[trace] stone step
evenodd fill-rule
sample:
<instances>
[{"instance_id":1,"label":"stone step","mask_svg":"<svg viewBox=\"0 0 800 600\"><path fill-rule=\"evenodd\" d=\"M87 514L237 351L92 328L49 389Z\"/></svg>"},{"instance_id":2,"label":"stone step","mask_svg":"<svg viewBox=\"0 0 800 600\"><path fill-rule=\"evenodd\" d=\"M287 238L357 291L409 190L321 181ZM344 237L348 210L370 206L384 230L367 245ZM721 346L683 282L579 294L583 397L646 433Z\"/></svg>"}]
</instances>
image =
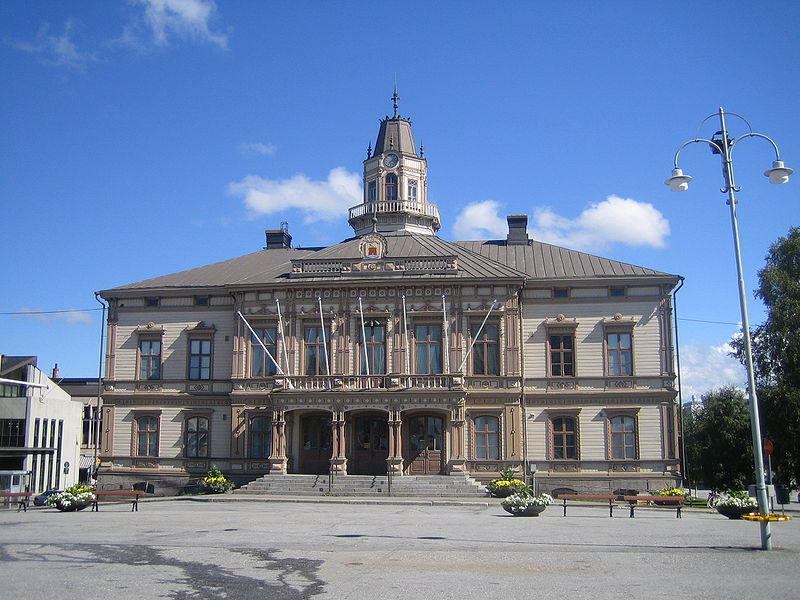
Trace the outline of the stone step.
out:
<instances>
[{"instance_id":1,"label":"stone step","mask_svg":"<svg viewBox=\"0 0 800 600\"><path fill-rule=\"evenodd\" d=\"M335 476L331 480L325 475L265 475L237 489L233 493L251 496L256 495L315 495L326 494L335 495L364 496L387 495L390 489L387 476L363 476L357 475ZM443 497L486 497L487 493L483 485L465 476L458 475L452 476L433 475L429 476L398 476L391 479L391 495L398 496Z\"/></svg>"}]
</instances>

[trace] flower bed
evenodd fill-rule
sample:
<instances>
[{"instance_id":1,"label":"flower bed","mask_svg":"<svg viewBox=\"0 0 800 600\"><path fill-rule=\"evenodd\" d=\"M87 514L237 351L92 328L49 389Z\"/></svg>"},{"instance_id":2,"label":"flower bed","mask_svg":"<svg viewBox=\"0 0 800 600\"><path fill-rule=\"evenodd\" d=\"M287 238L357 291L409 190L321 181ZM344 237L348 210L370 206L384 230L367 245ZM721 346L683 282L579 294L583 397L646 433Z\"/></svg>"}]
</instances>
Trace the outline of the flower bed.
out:
<instances>
[{"instance_id":1,"label":"flower bed","mask_svg":"<svg viewBox=\"0 0 800 600\"><path fill-rule=\"evenodd\" d=\"M715 508L717 512L728 518L737 520L748 514L757 510L758 506L756 499L751 497L746 491L727 491L715 499L708 502L709 506Z\"/></svg>"},{"instance_id":2,"label":"flower bed","mask_svg":"<svg viewBox=\"0 0 800 600\"><path fill-rule=\"evenodd\" d=\"M511 495L504 499L501 503L502 508L514 516L537 516L545 509L547 505L552 503L553 499L550 495L545 493L535 496L523 492Z\"/></svg>"},{"instance_id":3,"label":"flower bed","mask_svg":"<svg viewBox=\"0 0 800 600\"><path fill-rule=\"evenodd\" d=\"M201 490L205 493L223 493L231 490L234 486L233 482L227 479L216 466L212 466L208 473L199 483Z\"/></svg>"},{"instance_id":4,"label":"flower bed","mask_svg":"<svg viewBox=\"0 0 800 600\"><path fill-rule=\"evenodd\" d=\"M70 512L82 510L89 506L96 499L91 486L76 485L71 487L60 493L51 495L46 499L46 504L54 507L63 512Z\"/></svg>"}]
</instances>

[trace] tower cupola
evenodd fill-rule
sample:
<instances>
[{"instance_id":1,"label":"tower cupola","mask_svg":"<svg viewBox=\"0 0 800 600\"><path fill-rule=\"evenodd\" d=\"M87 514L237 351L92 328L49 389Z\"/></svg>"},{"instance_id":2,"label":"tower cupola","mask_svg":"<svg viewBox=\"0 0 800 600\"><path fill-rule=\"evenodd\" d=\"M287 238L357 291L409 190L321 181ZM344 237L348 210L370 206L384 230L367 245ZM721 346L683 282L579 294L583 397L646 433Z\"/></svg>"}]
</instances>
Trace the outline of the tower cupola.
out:
<instances>
[{"instance_id":1,"label":"tower cupola","mask_svg":"<svg viewBox=\"0 0 800 600\"><path fill-rule=\"evenodd\" d=\"M368 150L368 156L364 162L363 185L364 195L362 203L349 209L349 222L358 237L374 232L383 233L395 231L404 231L432 235L440 228L439 212L436 206L427 202L427 162L421 150L416 151L410 119L401 117L398 113L398 96L396 88L392 97L393 105L393 116L386 116L381 122L374 150Z\"/></svg>"}]
</instances>

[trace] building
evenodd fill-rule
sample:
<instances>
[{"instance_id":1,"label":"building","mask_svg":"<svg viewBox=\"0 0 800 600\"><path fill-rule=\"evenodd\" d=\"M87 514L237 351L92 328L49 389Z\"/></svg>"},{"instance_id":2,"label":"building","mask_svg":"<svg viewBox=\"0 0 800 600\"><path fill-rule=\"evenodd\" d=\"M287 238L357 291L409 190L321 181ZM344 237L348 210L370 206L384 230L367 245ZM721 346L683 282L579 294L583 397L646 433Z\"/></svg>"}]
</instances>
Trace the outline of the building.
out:
<instances>
[{"instance_id":1,"label":"building","mask_svg":"<svg viewBox=\"0 0 800 600\"><path fill-rule=\"evenodd\" d=\"M364 162L363 202L348 211L354 237L325 248L292 248L288 228L266 231L266 248L245 256L100 292L109 305L108 342L103 395L100 478L112 485L157 479L174 486L205 473L213 463L239 482L286 473L350 475L447 475L487 480L509 465L536 475L540 489L653 489L679 481L671 295L679 277L538 242L528 238L526 215L511 215L505 240L451 242L439 238L440 212L427 198L427 160L414 143L411 121L398 115L395 96L394 114L382 120L374 149Z\"/></svg>"},{"instance_id":2,"label":"building","mask_svg":"<svg viewBox=\"0 0 800 600\"><path fill-rule=\"evenodd\" d=\"M82 412L80 447L79 478L81 482L88 482L94 478L95 468L99 459L99 433L102 426L101 416L101 406L98 399L101 388L98 378L60 378L55 371L52 378L58 383L59 387L70 395L73 401L80 404Z\"/></svg>"},{"instance_id":3,"label":"building","mask_svg":"<svg viewBox=\"0 0 800 600\"><path fill-rule=\"evenodd\" d=\"M72 401L69 395L36 367L36 356L0 356L0 489L14 488L18 491L41 492L50 489L62 489L78 482L79 451L81 418L80 406Z\"/></svg>"}]
</instances>

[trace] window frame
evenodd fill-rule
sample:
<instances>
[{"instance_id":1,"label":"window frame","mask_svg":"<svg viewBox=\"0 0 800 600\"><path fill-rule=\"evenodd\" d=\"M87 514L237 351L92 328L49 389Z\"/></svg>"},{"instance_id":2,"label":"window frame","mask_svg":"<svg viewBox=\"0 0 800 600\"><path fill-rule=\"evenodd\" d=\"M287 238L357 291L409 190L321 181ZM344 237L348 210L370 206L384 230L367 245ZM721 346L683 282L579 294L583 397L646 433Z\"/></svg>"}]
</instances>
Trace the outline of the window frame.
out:
<instances>
[{"instance_id":1,"label":"window frame","mask_svg":"<svg viewBox=\"0 0 800 600\"><path fill-rule=\"evenodd\" d=\"M247 454L248 458L256 460L266 460L271 456L273 443L272 436L273 424L272 415L265 413L256 413L248 415L247 421ZM266 447L267 451L263 456L256 456L253 451L256 433L263 437L260 445L262 450ZM253 422L264 419L266 425L263 432L256 432L253 426Z\"/></svg>"},{"instance_id":2,"label":"window frame","mask_svg":"<svg viewBox=\"0 0 800 600\"><path fill-rule=\"evenodd\" d=\"M386 321L377 319L370 319L364 318L364 328L362 331L360 318L358 324L358 330L356 347L357 355L358 374L366 376L364 344L366 343L366 355L369 365L369 375L385 375L388 369L387 358L388 358L387 347L387 343L388 325ZM375 348L381 348L383 357L379 369L375 369L377 362L375 358ZM383 341L374 341L374 332L377 327L383 330ZM363 333L367 333L367 338L366 342L362 338Z\"/></svg>"},{"instance_id":3,"label":"window frame","mask_svg":"<svg viewBox=\"0 0 800 600\"><path fill-rule=\"evenodd\" d=\"M328 324L323 329L319 324L315 325L308 323L303 325L303 331L302 374L305 376L322 376L331 375L332 372L326 373L321 372L321 367L326 366L325 351L323 348L327 349L327 368L333 371L332 358L333 360L332 351L331 328ZM309 373L309 350L315 347L315 373ZM317 330L317 334L316 341L308 342L306 332L313 329ZM320 331L324 331L324 338L320 338Z\"/></svg>"},{"instance_id":4,"label":"window frame","mask_svg":"<svg viewBox=\"0 0 800 600\"><path fill-rule=\"evenodd\" d=\"M187 378L192 381L208 381L213 379L213 363L214 341L213 336L190 336L188 340L188 348L187 357L188 361L187 368ZM208 353L200 352L195 353L192 348L195 343L201 344L201 351L203 343L208 343ZM200 366L194 367L192 363L195 357L200 357ZM202 367L202 360L205 356L207 360L207 367ZM193 369L198 368L198 376L194 376ZM207 376L203 378L202 372L205 368L207 371Z\"/></svg>"},{"instance_id":5,"label":"window frame","mask_svg":"<svg viewBox=\"0 0 800 600\"><path fill-rule=\"evenodd\" d=\"M577 376L577 354L575 330L560 330L552 329L547 331L547 367L548 377L571 378ZM554 336L560 338L561 348L553 348L553 340ZM564 339L571 339L571 348L564 348L563 343ZM570 374L565 373L567 364L572 369ZM568 354L571 354L571 359L568 363L564 357ZM558 355L561 359L557 362L553 361L554 355ZM555 373L555 366L557 365L562 373Z\"/></svg>"},{"instance_id":6,"label":"window frame","mask_svg":"<svg viewBox=\"0 0 800 600\"><path fill-rule=\"evenodd\" d=\"M472 350L472 360L469 361L472 376L499 376L502 372L500 347L501 329L499 319L492 321L487 321L480 333L482 336L476 339L475 336L480 328L481 322L474 322L470 323L470 338L473 343ZM487 332L489 327L494 327L496 331L496 335L495 339L480 339L487 334ZM475 351L480 348L482 352L482 359L481 372L477 371L479 353ZM490 355L494 356L496 368L496 372L490 372Z\"/></svg>"},{"instance_id":7,"label":"window frame","mask_svg":"<svg viewBox=\"0 0 800 600\"><path fill-rule=\"evenodd\" d=\"M615 328L611 329L606 328L604 332L604 359L606 376L611 377L631 377L635 375L634 354L634 338L632 329L619 329ZM628 346L611 347L610 340L611 336L628 336ZM625 363L623 358L627 352L628 363ZM612 361L612 356L617 357ZM624 365L628 368L623 369Z\"/></svg>"},{"instance_id":8,"label":"window frame","mask_svg":"<svg viewBox=\"0 0 800 600\"><path fill-rule=\"evenodd\" d=\"M254 338L252 332L249 332L249 348L248 365L250 378L261 378L274 377L277 373L277 367L268 357L259 343ZM253 326L254 331L258 334L269 331L274 333L274 343L269 343L265 335L260 338L275 359L279 361L278 354L278 325L271 323L262 323ZM261 374L256 374L254 370L256 366L257 357L260 353L260 358Z\"/></svg>"},{"instance_id":9,"label":"window frame","mask_svg":"<svg viewBox=\"0 0 800 600\"><path fill-rule=\"evenodd\" d=\"M385 200L390 202L399 200L398 190L399 192L399 183L397 175L393 173L389 173L385 176L384 183L384 196Z\"/></svg>"},{"instance_id":10,"label":"window frame","mask_svg":"<svg viewBox=\"0 0 800 600\"><path fill-rule=\"evenodd\" d=\"M136 378L139 381L157 381L163 379L163 335L140 335L137 341L137 355ZM158 354L150 353L145 354L143 350L143 344L147 343L151 344L155 342L159 344ZM148 376L144 376L145 362L149 364L153 361L152 357L157 357L157 370L155 370L156 377L152 376L153 370L151 365Z\"/></svg>"},{"instance_id":11,"label":"window frame","mask_svg":"<svg viewBox=\"0 0 800 600\"><path fill-rule=\"evenodd\" d=\"M160 435L161 431L160 424L161 412L143 412L134 414L133 423L132 448L131 453L134 458L157 458L160 454ZM147 453L139 453L140 445L140 437L143 433L146 434L155 435L155 450L153 453L152 444L148 441ZM155 429L143 429L140 422L144 419L153 419L155 423Z\"/></svg>"},{"instance_id":12,"label":"window frame","mask_svg":"<svg viewBox=\"0 0 800 600\"><path fill-rule=\"evenodd\" d=\"M434 375L443 374L444 370L444 350L443 327L441 323L427 322L416 322L413 324L414 358L414 374L423 375ZM421 327L430 328L434 327L438 328L439 333L438 340L431 340L428 334L425 340L420 341L417 329ZM431 372L431 349L438 346L439 362L439 371ZM426 369L423 373L419 370L420 348L425 347L427 356L426 365Z\"/></svg>"},{"instance_id":13,"label":"window frame","mask_svg":"<svg viewBox=\"0 0 800 600\"><path fill-rule=\"evenodd\" d=\"M503 452L503 427L501 415L492 413L481 412L470 416L472 424L472 444L471 444L473 460L502 460ZM497 436L497 441L496 445L497 457L493 458L489 455L489 451L492 447L487 442L484 446L478 443L482 437L487 438L493 434ZM479 419L493 419L497 425L496 431L492 432L491 429L479 429ZM486 447L487 457L479 457L479 449Z\"/></svg>"},{"instance_id":14,"label":"window frame","mask_svg":"<svg viewBox=\"0 0 800 600\"><path fill-rule=\"evenodd\" d=\"M210 457L211 425L212 421L210 413L195 413L193 412L184 414L183 429L183 456L186 458L201 459ZM190 453L190 437L197 438L197 449L194 453ZM189 426L193 421L197 421L198 428L194 431L190 431ZM202 433L204 438L202 447L204 451L200 451L201 446L200 439ZM199 428L200 423L205 421L205 431Z\"/></svg>"},{"instance_id":15,"label":"window frame","mask_svg":"<svg viewBox=\"0 0 800 600\"><path fill-rule=\"evenodd\" d=\"M579 461L581 456L580 447L580 423L579 412L559 412L553 413L548 416L549 448L549 459L555 461ZM570 446L563 442L559 444L555 443L558 436L564 438L569 435L574 436L574 443L572 447L575 456L569 456L567 451ZM556 422L570 420L573 425L572 430L566 429L556 430ZM564 456L558 457L556 450L560 448L564 451Z\"/></svg>"},{"instance_id":16,"label":"window frame","mask_svg":"<svg viewBox=\"0 0 800 600\"><path fill-rule=\"evenodd\" d=\"M607 459L613 461L635 461L640 459L639 420L639 407L615 407L615 408L605 408L606 433L607 441ZM633 456L628 456L624 449L632 446L627 444L623 441L623 457L614 457L615 439L622 435L633 435ZM626 430L615 432L613 428L614 419L625 418L631 419L633 426L633 430Z\"/></svg>"}]
</instances>

